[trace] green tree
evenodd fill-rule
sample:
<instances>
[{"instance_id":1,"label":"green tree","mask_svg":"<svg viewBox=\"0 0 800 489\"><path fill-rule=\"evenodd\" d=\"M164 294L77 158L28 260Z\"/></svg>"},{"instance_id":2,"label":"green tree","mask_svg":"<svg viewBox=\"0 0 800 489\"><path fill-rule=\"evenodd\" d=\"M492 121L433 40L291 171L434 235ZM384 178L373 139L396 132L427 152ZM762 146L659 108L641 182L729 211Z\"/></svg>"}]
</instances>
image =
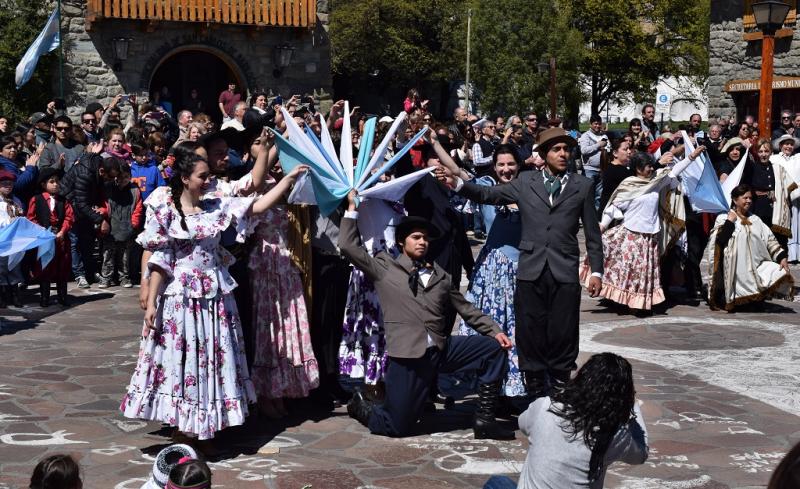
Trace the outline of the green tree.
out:
<instances>
[{"instance_id":1,"label":"green tree","mask_svg":"<svg viewBox=\"0 0 800 489\"><path fill-rule=\"evenodd\" d=\"M555 0L496 0L492 2L474 0L472 47L474 78L480 92L480 107L486 113L523 114L531 109L541 113L549 112L549 73L540 73L537 65L555 56L557 69L557 92L559 96L559 112L577 120L577 109L582 98L577 68L580 64L582 53L582 35L569 24L572 17L571 2Z\"/></svg>"},{"instance_id":2,"label":"green tree","mask_svg":"<svg viewBox=\"0 0 800 489\"><path fill-rule=\"evenodd\" d=\"M590 95L592 113L601 113L609 103L629 100L640 101L652 97L654 87L659 78L674 76L707 77L710 0L662 0L658 2L647 0L574 0L574 24L584 37L584 55L580 68Z\"/></svg>"},{"instance_id":3,"label":"green tree","mask_svg":"<svg viewBox=\"0 0 800 489\"><path fill-rule=\"evenodd\" d=\"M363 75L379 71L382 78L391 80L399 84L415 85L423 81L448 81L458 74L462 57L455 54L463 51L463 45L459 47L459 36L454 35L464 24L465 9L462 2L450 0L333 0L331 4L330 29L333 72L338 74L351 75Z\"/></svg>"},{"instance_id":4,"label":"green tree","mask_svg":"<svg viewBox=\"0 0 800 489\"><path fill-rule=\"evenodd\" d=\"M22 0L0 0L0 114L9 117L14 121L21 121L35 111L41 111L52 98L51 72L56 59L56 51L41 57L30 81L19 90L15 89L15 69L25 52L44 26L52 10L52 5Z\"/></svg>"}]
</instances>

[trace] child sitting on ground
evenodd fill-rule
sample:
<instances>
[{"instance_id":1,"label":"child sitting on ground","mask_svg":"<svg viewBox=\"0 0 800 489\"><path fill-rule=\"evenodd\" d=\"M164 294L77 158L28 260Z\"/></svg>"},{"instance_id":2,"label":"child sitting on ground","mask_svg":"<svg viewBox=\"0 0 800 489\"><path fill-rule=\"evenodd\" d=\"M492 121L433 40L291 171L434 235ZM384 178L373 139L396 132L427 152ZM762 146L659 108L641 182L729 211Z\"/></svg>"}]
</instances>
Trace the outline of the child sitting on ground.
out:
<instances>
[{"instance_id":1,"label":"child sitting on ground","mask_svg":"<svg viewBox=\"0 0 800 489\"><path fill-rule=\"evenodd\" d=\"M71 257L69 232L74 222L74 214L71 204L59 194L59 185L62 174L62 170L51 167L40 171L38 182L40 187L40 193L32 197L28 206L27 219L49 230L56 235L55 254L50 262L43 270L38 260L34 266L34 279L40 282L40 307L48 307L49 303L51 282L56 282L57 296L58 302L63 306L67 306L67 283L70 279L71 271Z\"/></svg>"}]
</instances>

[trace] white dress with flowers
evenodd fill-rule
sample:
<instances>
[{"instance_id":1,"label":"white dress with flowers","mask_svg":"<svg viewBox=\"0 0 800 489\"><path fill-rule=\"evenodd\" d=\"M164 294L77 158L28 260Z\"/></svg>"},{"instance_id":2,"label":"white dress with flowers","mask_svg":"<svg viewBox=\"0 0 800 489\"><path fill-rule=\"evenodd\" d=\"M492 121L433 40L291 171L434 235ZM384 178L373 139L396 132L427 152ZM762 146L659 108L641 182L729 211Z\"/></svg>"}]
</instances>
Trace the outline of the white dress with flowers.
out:
<instances>
[{"instance_id":1,"label":"white dress with flowers","mask_svg":"<svg viewBox=\"0 0 800 489\"><path fill-rule=\"evenodd\" d=\"M149 263L150 268L157 267L166 274L163 292L159 298L154 332L142 340L137 365L126 394L121 404L121 410L126 417L160 421L176 427L183 433L195 435L201 440L213 438L216 432L228 427L242 424L248 412L247 404L256 399L246 362L241 325L232 291L237 285L227 270L235 259L219 244L223 230L233 223L242 236L247 225L246 215L253 199L224 197L204 199L201 204L203 212L185 216L186 231L181 225L181 220L168 190L152 194L148 201L148 215L144 230L137 239L138 243L153 253Z\"/></svg>"}]
</instances>

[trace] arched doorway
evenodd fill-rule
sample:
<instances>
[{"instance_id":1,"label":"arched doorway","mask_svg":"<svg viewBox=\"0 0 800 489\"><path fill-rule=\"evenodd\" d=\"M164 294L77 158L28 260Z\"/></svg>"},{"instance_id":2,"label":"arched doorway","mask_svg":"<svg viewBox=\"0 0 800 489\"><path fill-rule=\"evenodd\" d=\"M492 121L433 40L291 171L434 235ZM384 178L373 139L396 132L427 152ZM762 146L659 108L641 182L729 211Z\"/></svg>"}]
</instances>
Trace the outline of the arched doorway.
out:
<instances>
[{"instance_id":1,"label":"arched doorway","mask_svg":"<svg viewBox=\"0 0 800 489\"><path fill-rule=\"evenodd\" d=\"M230 61L206 48L198 47L186 47L165 56L153 72L149 88L150 94L161 91L166 86L170 94L174 115L188 106L191 90L196 89L203 104L203 111L219 124L222 117L218 107L218 97L221 92L226 89L230 81L236 81L238 93L246 94L246 87L237 67Z\"/></svg>"}]
</instances>

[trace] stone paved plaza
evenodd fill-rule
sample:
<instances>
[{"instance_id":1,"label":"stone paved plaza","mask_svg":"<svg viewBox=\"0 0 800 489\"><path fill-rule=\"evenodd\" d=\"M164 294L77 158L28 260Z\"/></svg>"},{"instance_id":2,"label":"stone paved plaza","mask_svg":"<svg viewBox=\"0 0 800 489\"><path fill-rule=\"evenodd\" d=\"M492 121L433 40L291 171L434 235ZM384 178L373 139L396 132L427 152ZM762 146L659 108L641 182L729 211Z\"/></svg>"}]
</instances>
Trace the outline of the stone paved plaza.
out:
<instances>
[{"instance_id":1,"label":"stone paved plaza","mask_svg":"<svg viewBox=\"0 0 800 489\"><path fill-rule=\"evenodd\" d=\"M763 487L781 456L800 439L800 304L774 301L766 312L729 314L709 311L705 305L673 307L667 314L644 319L619 315L585 296L582 306L582 361L592 352L613 351L632 359L637 389L650 435L650 457L645 465L633 467L617 464L610 468L606 486L630 489ZM142 314L136 303L137 289L112 289L71 290L76 306L64 311L57 307L2 310L0 322L0 488L25 487L35 462L46 454L70 452L81 461L86 488L132 489L140 487L150 472L154 454L169 441L169 431L158 424L124 419L117 409L135 362ZM426 418L417 437L390 439L371 435L340 408L330 415L298 406L284 423L251 417L245 426L225 431L218 440L228 453L213 466L215 486L228 488L333 489L377 488L396 489L480 488L490 474L507 474L516 479L528 446L519 432L516 442L473 441L469 425L474 403L469 397L448 411L439 404L437 413Z\"/></svg>"}]
</instances>

